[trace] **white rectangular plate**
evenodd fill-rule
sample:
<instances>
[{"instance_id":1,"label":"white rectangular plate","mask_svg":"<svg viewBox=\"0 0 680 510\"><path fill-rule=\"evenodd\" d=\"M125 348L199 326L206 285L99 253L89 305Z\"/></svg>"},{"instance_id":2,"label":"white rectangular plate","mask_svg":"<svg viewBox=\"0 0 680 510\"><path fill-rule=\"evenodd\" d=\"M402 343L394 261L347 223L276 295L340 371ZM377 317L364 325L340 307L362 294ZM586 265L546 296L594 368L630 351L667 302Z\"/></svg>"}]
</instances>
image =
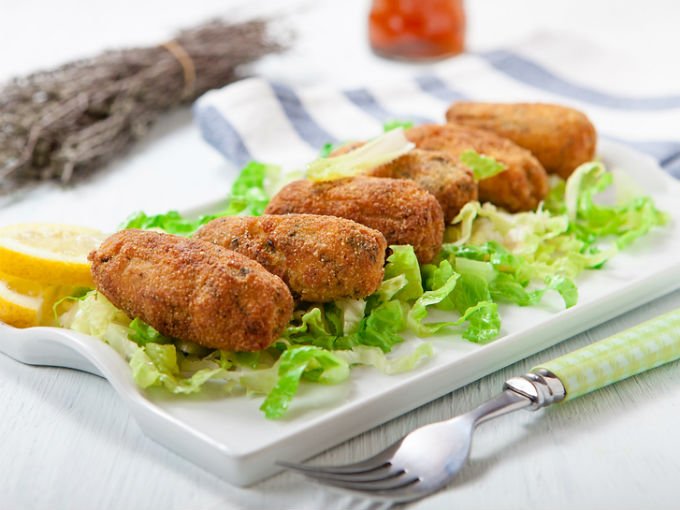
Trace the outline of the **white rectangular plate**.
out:
<instances>
[{"instance_id":1,"label":"white rectangular plate","mask_svg":"<svg viewBox=\"0 0 680 510\"><path fill-rule=\"evenodd\" d=\"M680 184L663 172L653 160L628 148L609 142L601 142L600 153L607 166L623 180L632 179L641 193L652 195L659 207L671 216L670 224L649 234L609 262L603 270L585 272L578 280L580 299L576 306L565 311L558 300L547 299L540 307L502 306L501 313L503 321L501 338L484 346L469 343L457 337L438 337L434 341L436 356L416 371L389 377L369 368L354 368L350 381L337 386L327 387L304 385L286 417L279 421L267 421L258 409L262 398L213 396L171 397L160 391L143 391L135 386L126 363L110 348L97 339L58 328L34 328L21 330L0 324L0 351L23 363L67 367L87 371L107 378L128 406L142 428L150 437L211 472L238 486L250 484L276 473L275 460L302 460L375 426L584 330L680 287L680 237L678 229L680 222ZM401 349L410 349L408 341Z\"/></svg>"}]
</instances>

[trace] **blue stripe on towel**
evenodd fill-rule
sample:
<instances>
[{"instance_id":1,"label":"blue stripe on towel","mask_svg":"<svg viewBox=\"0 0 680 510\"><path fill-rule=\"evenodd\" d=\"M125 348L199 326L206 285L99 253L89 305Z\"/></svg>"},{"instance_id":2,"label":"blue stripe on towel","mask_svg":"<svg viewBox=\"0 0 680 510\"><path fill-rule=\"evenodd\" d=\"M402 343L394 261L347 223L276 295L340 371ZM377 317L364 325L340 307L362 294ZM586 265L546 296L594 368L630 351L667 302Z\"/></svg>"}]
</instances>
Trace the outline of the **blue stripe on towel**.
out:
<instances>
[{"instance_id":1,"label":"blue stripe on towel","mask_svg":"<svg viewBox=\"0 0 680 510\"><path fill-rule=\"evenodd\" d=\"M649 155L658 161L661 166L665 168L680 156L680 142L670 141L643 141L623 139L605 134L602 137L631 147L638 151Z\"/></svg>"},{"instance_id":2,"label":"blue stripe on towel","mask_svg":"<svg viewBox=\"0 0 680 510\"><path fill-rule=\"evenodd\" d=\"M665 171L666 171L671 175L676 178L680 179L680 154L677 154L676 156L668 160L664 163L662 165Z\"/></svg>"},{"instance_id":3,"label":"blue stripe on towel","mask_svg":"<svg viewBox=\"0 0 680 510\"><path fill-rule=\"evenodd\" d=\"M316 122L305 108L297 94L289 87L280 83L270 83L271 87L275 95L282 107L288 119L299 136L315 150L320 148L326 143L338 143L337 139L334 137Z\"/></svg>"},{"instance_id":4,"label":"blue stripe on towel","mask_svg":"<svg viewBox=\"0 0 680 510\"><path fill-rule=\"evenodd\" d=\"M482 53L478 55L487 60L493 67L519 81L543 90L584 102L612 109L637 110L662 110L676 108L680 108L680 96L638 97L629 97L606 94L600 91L570 82L556 75L532 61L508 51L497 50Z\"/></svg>"},{"instance_id":5,"label":"blue stripe on towel","mask_svg":"<svg viewBox=\"0 0 680 510\"><path fill-rule=\"evenodd\" d=\"M366 113L372 116L382 123L392 120L409 121L419 124L432 122L432 120L421 116L402 113L397 114L389 111L382 106L371 92L364 88L346 90L342 92L352 103Z\"/></svg>"},{"instance_id":6,"label":"blue stripe on towel","mask_svg":"<svg viewBox=\"0 0 680 510\"><path fill-rule=\"evenodd\" d=\"M219 151L229 160L240 167L254 159L245 145L240 135L230 122L213 106L201 106L198 102L194 108L194 117L199 126L206 141Z\"/></svg>"},{"instance_id":7,"label":"blue stripe on towel","mask_svg":"<svg viewBox=\"0 0 680 510\"><path fill-rule=\"evenodd\" d=\"M449 103L458 100L466 99L466 96L460 92L451 88L445 81L434 75L422 75L415 78L415 80L420 89L439 100Z\"/></svg>"},{"instance_id":8,"label":"blue stripe on towel","mask_svg":"<svg viewBox=\"0 0 680 510\"><path fill-rule=\"evenodd\" d=\"M381 122L384 122L393 118L391 114L380 105L372 94L371 94L365 89L352 89L343 92L345 96L356 106L366 113L372 116Z\"/></svg>"}]
</instances>

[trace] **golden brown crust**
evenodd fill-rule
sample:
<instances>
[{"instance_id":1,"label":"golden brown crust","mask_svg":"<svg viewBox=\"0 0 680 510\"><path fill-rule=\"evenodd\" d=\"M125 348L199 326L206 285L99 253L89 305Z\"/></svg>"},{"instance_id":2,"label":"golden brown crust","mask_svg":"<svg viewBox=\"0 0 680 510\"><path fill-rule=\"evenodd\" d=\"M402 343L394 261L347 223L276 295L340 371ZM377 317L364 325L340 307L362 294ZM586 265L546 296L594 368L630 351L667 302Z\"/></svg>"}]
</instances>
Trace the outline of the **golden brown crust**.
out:
<instances>
[{"instance_id":1,"label":"golden brown crust","mask_svg":"<svg viewBox=\"0 0 680 510\"><path fill-rule=\"evenodd\" d=\"M595 128L586 115L579 111L565 106L541 103L494 103L456 102L450 106L446 114L447 121L461 125L491 131L514 142L518 145L532 152L549 173L554 173L566 179L579 165L594 158L597 141L597 134Z\"/></svg>"},{"instance_id":2,"label":"golden brown crust","mask_svg":"<svg viewBox=\"0 0 680 510\"><path fill-rule=\"evenodd\" d=\"M138 317L165 335L192 341L208 347L240 351L256 351L266 348L278 337L292 316L293 300L289 290L281 279L269 273L258 263L242 255L207 242L147 231L125 230L113 235L103 242L100 248L90 254L93 276L97 289L131 317Z\"/></svg>"},{"instance_id":3,"label":"golden brown crust","mask_svg":"<svg viewBox=\"0 0 680 510\"><path fill-rule=\"evenodd\" d=\"M344 218L306 214L266 215L259 217L225 217L214 220L204 226L196 233L195 238L211 242L240 253L259 262L266 269L281 278L289 287L295 297L305 301L318 302L328 302L346 298L357 299L363 298L375 292L382 282L384 261L387 244L383 235L378 231Z\"/></svg>"},{"instance_id":4,"label":"golden brown crust","mask_svg":"<svg viewBox=\"0 0 680 510\"><path fill-rule=\"evenodd\" d=\"M542 166L531 153L510 141L491 132L452 124L441 125L429 124L406 129L406 136L419 148L427 150L442 150L458 162L463 152L471 149L493 158L506 165L507 170L495 176L478 182L480 201L489 201L506 209L511 212L524 211L536 208L540 201L544 199L548 192L548 177Z\"/></svg>"},{"instance_id":5,"label":"golden brown crust","mask_svg":"<svg viewBox=\"0 0 680 510\"><path fill-rule=\"evenodd\" d=\"M413 149L406 154L388 163L367 171L365 175L371 176L413 180L422 187L435 196L441 207L447 224L456 217L460 210L465 204L478 198L478 187L471 170L458 162L445 152L432 150ZM364 144L366 142L351 142L333 151L329 157L333 157L348 153Z\"/></svg>"},{"instance_id":6,"label":"golden brown crust","mask_svg":"<svg viewBox=\"0 0 680 510\"><path fill-rule=\"evenodd\" d=\"M455 161L451 156L444 152L415 149L408 153L386 164L368 171L366 174L371 176L401 179L411 179L434 196L440 204L444 213L444 219L447 224L455 218L465 204L478 198L478 187L471 170Z\"/></svg>"},{"instance_id":7,"label":"golden brown crust","mask_svg":"<svg viewBox=\"0 0 680 510\"><path fill-rule=\"evenodd\" d=\"M443 212L437 201L432 195L412 181L407 180L357 176L357 177L332 181L315 183L305 180L294 181L286 186L273 197L266 210L267 214L305 213L336 216L350 219L379 231L385 236L388 244L411 244L420 262L425 263L431 261L441 248L444 228Z\"/></svg>"}]
</instances>

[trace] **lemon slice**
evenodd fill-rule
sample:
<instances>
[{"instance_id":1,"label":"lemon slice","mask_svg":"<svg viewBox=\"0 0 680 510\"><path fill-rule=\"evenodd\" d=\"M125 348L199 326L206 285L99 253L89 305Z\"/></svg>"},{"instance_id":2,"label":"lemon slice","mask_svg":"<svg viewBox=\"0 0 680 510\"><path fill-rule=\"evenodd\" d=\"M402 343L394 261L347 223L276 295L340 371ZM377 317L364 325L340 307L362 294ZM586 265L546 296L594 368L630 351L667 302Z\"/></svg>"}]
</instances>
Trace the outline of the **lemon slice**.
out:
<instances>
[{"instance_id":1,"label":"lemon slice","mask_svg":"<svg viewBox=\"0 0 680 510\"><path fill-rule=\"evenodd\" d=\"M16 327L27 327L36 326L40 324L44 309L43 289L40 285L34 282L22 281L6 275L1 275L0 284L0 321Z\"/></svg>"},{"instance_id":2,"label":"lemon slice","mask_svg":"<svg viewBox=\"0 0 680 510\"><path fill-rule=\"evenodd\" d=\"M11 276L52 285L63 285L93 287L90 271L90 264L87 258L88 253L100 244L105 235L97 230L83 227L57 224L19 224L0 228L0 271Z\"/></svg>"},{"instance_id":3,"label":"lemon slice","mask_svg":"<svg viewBox=\"0 0 680 510\"><path fill-rule=\"evenodd\" d=\"M66 297L80 295L84 289L70 286L60 286L44 285L37 282L22 279L6 274L0 273L0 321L18 327L45 326L54 326L58 325L53 308L54 304ZM63 306L67 307L73 304L67 301Z\"/></svg>"}]
</instances>

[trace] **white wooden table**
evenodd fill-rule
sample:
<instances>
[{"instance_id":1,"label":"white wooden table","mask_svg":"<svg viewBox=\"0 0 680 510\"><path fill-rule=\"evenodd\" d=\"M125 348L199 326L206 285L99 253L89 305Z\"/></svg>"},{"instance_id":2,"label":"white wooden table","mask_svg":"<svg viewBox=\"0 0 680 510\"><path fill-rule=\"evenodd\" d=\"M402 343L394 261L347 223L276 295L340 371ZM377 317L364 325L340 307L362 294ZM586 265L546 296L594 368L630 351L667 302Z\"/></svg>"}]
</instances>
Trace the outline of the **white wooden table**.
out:
<instances>
[{"instance_id":1,"label":"white wooden table","mask_svg":"<svg viewBox=\"0 0 680 510\"><path fill-rule=\"evenodd\" d=\"M143 435L106 381L83 373L61 369L28 367L0 355L0 509L193 509L270 508L274 509L373 508L367 502L327 493L286 473L247 489L234 488L157 445ZM485 425L478 431L469 466L451 488L416 504L412 508L520 509L547 506L557 508L677 509L677 482L680 478L680 381L677 362L543 413L517 413ZM44 189L0 210L0 224L32 220L68 221L112 228L131 210L163 211L169 208L186 208L222 195L231 177L221 159L201 141L187 110L166 117L147 141L93 182L68 192ZM44 67L114 45L150 43L167 37L174 28L234 9L219 1L198 1L172 6L162 0L103 2L25 0L2 6L0 17L0 78ZM678 54L674 27L680 17L679 3L663 0L604 2L562 0L553 2L480 0L469 2L471 49L504 45L537 29L573 31L645 59L638 72L663 79L639 80L632 92L660 94L680 90L680 68L666 68ZM375 61L364 48L363 20L368 1L295 3L276 11L301 9L289 22L301 34L295 53L259 66L262 73L296 83L331 80L337 83L364 79ZM317 459L326 462L350 461L374 452L419 425L464 411L496 393L505 379L536 364L680 306L680 292L675 292L483 379L329 451ZM239 7L239 12L270 12L273 8L262 2ZM147 193L161 179L169 183L160 195Z\"/></svg>"}]
</instances>

